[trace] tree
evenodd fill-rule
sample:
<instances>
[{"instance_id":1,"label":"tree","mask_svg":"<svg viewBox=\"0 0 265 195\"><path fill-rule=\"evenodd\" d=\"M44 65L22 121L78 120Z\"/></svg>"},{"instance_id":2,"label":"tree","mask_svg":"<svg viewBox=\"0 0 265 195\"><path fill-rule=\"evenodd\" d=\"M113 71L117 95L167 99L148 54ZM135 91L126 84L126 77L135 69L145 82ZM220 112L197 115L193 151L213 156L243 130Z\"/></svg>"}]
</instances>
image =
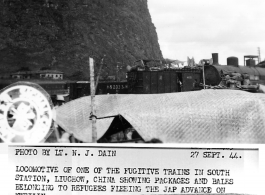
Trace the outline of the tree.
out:
<instances>
[{"instance_id":1,"label":"tree","mask_svg":"<svg viewBox=\"0 0 265 195\"><path fill-rule=\"evenodd\" d=\"M49 67L45 66L47 67L43 67L39 70L51 70L51 67Z\"/></svg>"},{"instance_id":2,"label":"tree","mask_svg":"<svg viewBox=\"0 0 265 195\"><path fill-rule=\"evenodd\" d=\"M31 71L29 67L20 67L22 68L18 69L18 71Z\"/></svg>"},{"instance_id":3,"label":"tree","mask_svg":"<svg viewBox=\"0 0 265 195\"><path fill-rule=\"evenodd\" d=\"M85 80L85 76L83 72L79 70L77 71L75 71L70 77L70 79L75 80Z\"/></svg>"}]
</instances>

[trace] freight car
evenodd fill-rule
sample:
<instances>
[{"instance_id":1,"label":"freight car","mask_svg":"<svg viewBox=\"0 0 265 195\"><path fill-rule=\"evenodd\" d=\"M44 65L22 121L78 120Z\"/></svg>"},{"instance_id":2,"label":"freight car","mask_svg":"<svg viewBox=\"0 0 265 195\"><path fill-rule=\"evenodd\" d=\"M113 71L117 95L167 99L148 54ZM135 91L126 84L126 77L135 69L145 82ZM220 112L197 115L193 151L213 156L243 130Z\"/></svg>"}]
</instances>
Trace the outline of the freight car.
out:
<instances>
[{"instance_id":1,"label":"freight car","mask_svg":"<svg viewBox=\"0 0 265 195\"><path fill-rule=\"evenodd\" d=\"M40 79L25 79L21 80L15 79L1 79L0 82L0 90L6 87L11 84L19 81L22 82L30 82L38 84L43 88L44 88L49 95L54 96L52 95L64 94L68 94L69 92L69 81L65 80L58 80Z\"/></svg>"},{"instance_id":2,"label":"freight car","mask_svg":"<svg viewBox=\"0 0 265 195\"><path fill-rule=\"evenodd\" d=\"M131 67L127 68L128 70L127 76L128 88L128 94L148 94L167 93L189 91L200 90L201 88L199 85L202 81L201 69L198 67L190 68L192 67L176 68L170 68L170 60L163 60L165 61L148 59L149 60L137 60L132 68Z\"/></svg>"},{"instance_id":3,"label":"freight car","mask_svg":"<svg viewBox=\"0 0 265 195\"><path fill-rule=\"evenodd\" d=\"M133 94L147 94L166 93L179 92L199 90L202 88L199 85L202 81L201 69L197 68L185 68L181 69L168 69L153 71L149 70L139 71L132 71L128 72L128 93Z\"/></svg>"}]
</instances>

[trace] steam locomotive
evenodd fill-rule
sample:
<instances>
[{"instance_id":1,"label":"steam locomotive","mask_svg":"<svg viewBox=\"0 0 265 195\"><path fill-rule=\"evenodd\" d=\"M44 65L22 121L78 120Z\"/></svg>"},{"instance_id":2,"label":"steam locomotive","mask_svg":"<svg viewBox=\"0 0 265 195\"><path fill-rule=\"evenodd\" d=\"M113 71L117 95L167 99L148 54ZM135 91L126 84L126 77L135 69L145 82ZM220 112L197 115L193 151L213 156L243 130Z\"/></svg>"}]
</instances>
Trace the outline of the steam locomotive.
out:
<instances>
[{"instance_id":1,"label":"steam locomotive","mask_svg":"<svg viewBox=\"0 0 265 195\"><path fill-rule=\"evenodd\" d=\"M208 85L214 86L219 85L222 80L224 80L224 75L229 75L238 74L242 76L242 78L247 77L245 76L246 74L249 81L249 84L252 85L265 84L265 69L264 62L261 62L256 65L256 61L254 59L259 57L254 55L250 55L244 56L244 66L240 66L238 63L238 58L236 57L228 57L227 60L227 65L219 65L218 60L218 54L213 54L213 65L204 65L205 84Z\"/></svg>"}]
</instances>

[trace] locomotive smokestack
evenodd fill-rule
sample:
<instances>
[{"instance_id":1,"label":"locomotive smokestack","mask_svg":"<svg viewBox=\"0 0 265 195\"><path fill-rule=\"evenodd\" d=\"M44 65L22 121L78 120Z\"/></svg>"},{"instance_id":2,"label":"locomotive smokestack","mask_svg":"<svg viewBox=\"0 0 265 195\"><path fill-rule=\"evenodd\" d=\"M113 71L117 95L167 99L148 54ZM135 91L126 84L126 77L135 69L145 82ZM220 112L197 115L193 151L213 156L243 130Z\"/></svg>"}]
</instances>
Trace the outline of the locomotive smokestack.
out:
<instances>
[{"instance_id":1,"label":"locomotive smokestack","mask_svg":"<svg viewBox=\"0 0 265 195\"><path fill-rule=\"evenodd\" d=\"M218 53L212 53L213 65L219 65L218 60Z\"/></svg>"}]
</instances>

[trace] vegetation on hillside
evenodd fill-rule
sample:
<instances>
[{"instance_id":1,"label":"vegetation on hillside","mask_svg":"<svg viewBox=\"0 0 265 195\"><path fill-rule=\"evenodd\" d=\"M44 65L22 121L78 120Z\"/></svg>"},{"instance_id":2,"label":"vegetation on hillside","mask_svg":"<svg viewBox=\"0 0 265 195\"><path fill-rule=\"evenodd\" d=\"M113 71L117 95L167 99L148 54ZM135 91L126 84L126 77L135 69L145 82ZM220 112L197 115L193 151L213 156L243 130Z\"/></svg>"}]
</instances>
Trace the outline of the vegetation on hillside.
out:
<instances>
[{"instance_id":1,"label":"vegetation on hillside","mask_svg":"<svg viewBox=\"0 0 265 195\"><path fill-rule=\"evenodd\" d=\"M22 67L28 67L33 70L38 70L44 67L48 67L63 71L68 77L80 75L86 79L89 75L89 66L88 61L90 57L94 58L96 63L96 69L98 69L101 60L105 54L104 63L103 74L116 75L117 64L120 68L120 75L126 71L126 66L139 58L150 58L161 59L162 55L159 46L156 32L149 13L146 0L142 1L128 0L119 1L117 0L4 0L0 2L0 72L10 72L15 71Z\"/></svg>"}]
</instances>

